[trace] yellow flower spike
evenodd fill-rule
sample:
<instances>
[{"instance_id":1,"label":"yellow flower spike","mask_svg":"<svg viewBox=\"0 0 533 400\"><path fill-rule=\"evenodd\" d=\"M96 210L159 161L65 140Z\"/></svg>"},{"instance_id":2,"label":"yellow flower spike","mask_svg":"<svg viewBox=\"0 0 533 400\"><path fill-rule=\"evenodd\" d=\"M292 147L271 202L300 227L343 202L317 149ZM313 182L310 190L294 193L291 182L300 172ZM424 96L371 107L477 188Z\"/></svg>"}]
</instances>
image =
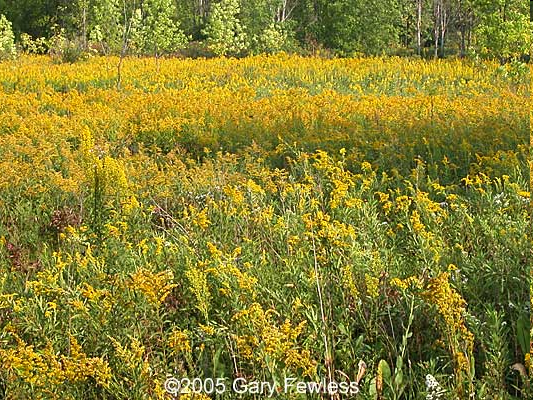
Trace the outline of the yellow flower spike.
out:
<instances>
[{"instance_id":1,"label":"yellow flower spike","mask_svg":"<svg viewBox=\"0 0 533 400\"><path fill-rule=\"evenodd\" d=\"M213 258L218 259L220 259L221 258L223 254L222 251L218 250L216 246L212 243L211 242L207 242L207 246L208 250Z\"/></svg>"},{"instance_id":2,"label":"yellow flower spike","mask_svg":"<svg viewBox=\"0 0 533 400\"><path fill-rule=\"evenodd\" d=\"M185 273L185 277L186 276L190 284L190 289L195 297L196 299L196 307L203 315L206 320L208 319L208 315L210 306L211 294L208 283L207 278L208 274L210 273L210 269L203 269L201 265L198 267L189 268ZM213 272L217 272L214 269Z\"/></svg>"},{"instance_id":3,"label":"yellow flower spike","mask_svg":"<svg viewBox=\"0 0 533 400\"><path fill-rule=\"evenodd\" d=\"M238 258L242 253L242 247L236 247L233 252L232 255L233 258Z\"/></svg>"},{"instance_id":4,"label":"yellow flower spike","mask_svg":"<svg viewBox=\"0 0 533 400\"><path fill-rule=\"evenodd\" d=\"M457 266L453 264L449 264L447 269L451 272L452 271L456 271L458 270Z\"/></svg>"},{"instance_id":5,"label":"yellow flower spike","mask_svg":"<svg viewBox=\"0 0 533 400\"><path fill-rule=\"evenodd\" d=\"M423 223L421 221L420 215L417 210L414 210L411 215L410 220L413 230L417 233L425 233L425 227Z\"/></svg>"},{"instance_id":6,"label":"yellow flower spike","mask_svg":"<svg viewBox=\"0 0 533 400\"><path fill-rule=\"evenodd\" d=\"M449 272L443 272L429 282L423 295L430 303L435 304L439 313L443 319L448 342L447 344L451 352L455 359L455 368L458 373L464 372L468 374L470 366L469 356L463 354L466 349L470 355L473 350L473 334L467 329L465 320L466 306L466 301L451 286L449 282ZM461 344L461 348L457 348L457 339Z\"/></svg>"}]
</instances>

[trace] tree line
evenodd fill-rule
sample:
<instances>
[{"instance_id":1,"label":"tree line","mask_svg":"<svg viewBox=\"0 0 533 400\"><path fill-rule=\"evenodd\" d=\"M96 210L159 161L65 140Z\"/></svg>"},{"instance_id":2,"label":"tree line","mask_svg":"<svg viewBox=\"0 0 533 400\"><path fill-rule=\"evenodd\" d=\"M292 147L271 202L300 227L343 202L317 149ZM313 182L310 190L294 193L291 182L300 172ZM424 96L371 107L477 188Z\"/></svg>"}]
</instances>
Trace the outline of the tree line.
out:
<instances>
[{"instance_id":1,"label":"tree line","mask_svg":"<svg viewBox=\"0 0 533 400\"><path fill-rule=\"evenodd\" d=\"M503 61L523 56L530 52L531 25L526 1L521 0L0 0L0 50L9 42L15 42L25 51L42 52L61 46L84 51L89 49L105 54L148 54L157 56L179 52L191 55L217 55L236 56L283 51L312 52L319 50L340 56L393 54L435 57L478 55Z\"/></svg>"}]
</instances>

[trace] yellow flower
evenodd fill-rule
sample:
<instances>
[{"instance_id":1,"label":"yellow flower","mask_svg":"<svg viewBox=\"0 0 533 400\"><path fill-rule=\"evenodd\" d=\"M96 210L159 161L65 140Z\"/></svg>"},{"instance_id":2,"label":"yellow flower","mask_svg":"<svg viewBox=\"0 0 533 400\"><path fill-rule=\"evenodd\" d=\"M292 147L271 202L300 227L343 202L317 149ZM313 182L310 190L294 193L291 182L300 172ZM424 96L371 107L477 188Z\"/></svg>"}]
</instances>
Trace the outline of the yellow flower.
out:
<instances>
[{"instance_id":1,"label":"yellow flower","mask_svg":"<svg viewBox=\"0 0 533 400\"><path fill-rule=\"evenodd\" d=\"M169 346L174 354L183 353L187 353L191 352L191 347L190 343L189 334L187 331L180 330L179 328L174 328L170 334L167 342Z\"/></svg>"},{"instance_id":2,"label":"yellow flower","mask_svg":"<svg viewBox=\"0 0 533 400\"><path fill-rule=\"evenodd\" d=\"M370 163L366 161L364 161L361 165L361 167L362 171L366 172L370 172L372 171L372 167Z\"/></svg>"},{"instance_id":3,"label":"yellow flower","mask_svg":"<svg viewBox=\"0 0 533 400\"><path fill-rule=\"evenodd\" d=\"M426 232L424 224L421 222L421 218L420 215L417 210L414 210L411 215L410 220L413 229L415 233L423 234Z\"/></svg>"},{"instance_id":4,"label":"yellow flower","mask_svg":"<svg viewBox=\"0 0 533 400\"><path fill-rule=\"evenodd\" d=\"M374 277L368 274L365 274L365 279L366 291L367 295L371 297L372 298L377 298L379 295L379 278Z\"/></svg>"},{"instance_id":5,"label":"yellow flower","mask_svg":"<svg viewBox=\"0 0 533 400\"><path fill-rule=\"evenodd\" d=\"M208 211L207 207L203 208L200 212L194 206L190 205L189 206L189 210L192 220L193 224L199 227L203 230L207 229L211 224L211 222L208 217Z\"/></svg>"},{"instance_id":6,"label":"yellow flower","mask_svg":"<svg viewBox=\"0 0 533 400\"><path fill-rule=\"evenodd\" d=\"M395 200L396 210L399 211L404 212L408 211L409 208L412 202L410 198L405 195L401 195L403 196L398 196Z\"/></svg>"},{"instance_id":7,"label":"yellow flower","mask_svg":"<svg viewBox=\"0 0 533 400\"><path fill-rule=\"evenodd\" d=\"M344 287L349 293L353 300L357 301L360 297L359 291L356 286L351 267L345 264L341 269L341 281Z\"/></svg>"},{"instance_id":8,"label":"yellow flower","mask_svg":"<svg viewBox=\"0 0 533 400\"><path fill-rule=\"evenodd\" d=\"M160 305L177 285L173 283L174 277L172 271L168 270L157 273L152 272L141 267L138 271L131 275L131 280L128 284L129 287L134 290L139 291L144 294L149 302L154 305Z\"/></svg>"},{"instance_id":9,"label":"yellow flower","mask_svg":"<svg viewBox=\"0 0 533 400\"><path fill-rule=\"evenodd\" d=\"M215 334L215 329L211 326L207 325L199 324L199 328L206 334L212 336Z\"/></svg>"}]
</instances>

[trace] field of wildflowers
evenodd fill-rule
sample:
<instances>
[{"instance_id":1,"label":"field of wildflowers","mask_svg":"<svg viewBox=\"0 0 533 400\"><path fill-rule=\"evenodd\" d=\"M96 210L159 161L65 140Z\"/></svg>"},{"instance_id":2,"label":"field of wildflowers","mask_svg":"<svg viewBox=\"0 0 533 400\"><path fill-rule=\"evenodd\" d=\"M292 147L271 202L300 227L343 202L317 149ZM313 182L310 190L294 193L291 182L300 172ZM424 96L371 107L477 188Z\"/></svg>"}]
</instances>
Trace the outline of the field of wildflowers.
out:
<instances>
[{"instance_id":1,"label":"field of wildflowers","mask_svg":"<svg viewBox=\"0 0 533 400\"><path fill-rule=\"evenodd\" d=\"M529 68L451 61L424 62L397 58L325 59L278 55L238 59L176 60L125 59L120 91L115 82L117 58L93 58L77 65L55 64L47 57L26 57L0 64L0 399L169 399L164 387L167 377L277 382L277 398L440 399L509 399L530 397L530 257ZM284 380L313 381L358 382L359 395L300 394L281 390ZM237 395L229 389L220 395L183 393L181 399L265 398L264 393Z\"/></svg>"}]
</instances>

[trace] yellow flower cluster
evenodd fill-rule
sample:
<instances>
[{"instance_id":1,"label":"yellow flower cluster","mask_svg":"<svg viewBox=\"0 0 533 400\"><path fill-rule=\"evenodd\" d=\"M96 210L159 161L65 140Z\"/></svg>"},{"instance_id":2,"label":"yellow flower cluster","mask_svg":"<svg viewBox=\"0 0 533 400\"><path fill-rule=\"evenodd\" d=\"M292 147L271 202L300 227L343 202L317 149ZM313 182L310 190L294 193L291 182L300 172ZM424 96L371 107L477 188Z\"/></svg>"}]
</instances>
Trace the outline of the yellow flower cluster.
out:
<instances>
[{"instance_id":1,"label":"yellow flower cluster","mask_svg":"<svg viewBox=\"0 0 533 400\"><path fill-rule=\"evenodd\" d=\"M59 354L55 351L50 342L41 350L36 350L33 345L29 345L15 335L17 347L10 349L0 348L0 355L3 370L9 374L10 379L16 376L29 384L34 385L44 391L55 392L64 384L80 382L93 378L98 385L107 387L111 378L111 371L107 361L99 357L89 357L85 354L75 338L70 335L70 347L69 354Z\"/></svg>"},{"instance_id":2,"label":"yellow flower cluster","mask_svg":"<svg viewBox=\"0 0 533 400\"><path fill-rule=\"evenodd\" d=\"M300 369L304 376L313 376L316 369L316 362L312 359L309 351L300 347L297 342L299 337L305 329L305 321L294 326L288 318L280 325L275 324L272 317L275 311L271 310L264 311L262 307L257 303L253 303L250 307L235 314L232 319L238 322L247 333L236 337L236 341L239 351L244 357L249 359L255 356L256 361L263 363L265 362L265 355L274 360L282 361L286 366L296 372Z\"/></svg>"},{"instance_id":3,"label":"yellow flower cluster","mask_svg":"<svg viewBox=\"0 0 533 400\"><path fill-rule=\"evenodd\" d=\"M449 348L455 359L455 368L458 373L470 371L470 361L469 356L472 354L474 337L472 333L467 328L465 319L466 309L466 302L460 294L450 285L449 278L449 272L443 272L436 277L430 280L423 295L430 303L435 305L439 313L443 319L443 326Z\"/></svg>"},{"instance_id":4,"label":"yellow flower cluster","mask_svg":"<svg viewBox=\"0 0 533 400\"><path fill-rule=\"evenodd\" d=\"M173 352L177 354L180 353L187 353L191 351L190 341L188 332L181 330L175 327L170 334L168 341L168 345Z\"/></svg>"},{"instance_id":5,"label":"yellow flower cluster","mask_svg":"<svg viewBox=\"0 0 533 400\"><path fill-rule=\"evenodd\" d=\"M307 230L308 230L308 237L314 236L319 239L324 240L332 246L341 248L350 246L351 241L355 238L355 230L353 226L344 223L337 220L331 220L331 216L318 209L315 213L307 213L302 216L302 219Z\"/></svg>"},{"instance_id":6,"label":"yellow flower cluster","mask_svg":"<svg viewBox=\"0 0 533 400\"><path fill-rule=\"evenodd\" d=\"M395 278L391 279L390 284L395 287L405 290L409 288L415 288L422 289L423 287L423 283L421 279L419 277L415 276L410 276L409 278L403 279Z\"/></svg>"},{"instance_id":7,"label":"yellow flower cluster","mask_svg":"<svg viewBox=\"0 0 533 400\"><path fill-rule=\"evenodd\" d=\"M149 302L154 305L160 305L177 285L173 283L174 275L169 269L158 273L154 273L146 269L142 268L131 275L131 281L127 284L133 290L138 291L145 295Z\"/></svg>"},{"instance_id":8,"label":"yellow flower cluster","mask_svg":"<svg viewBox=\"0 0 533 400\"><path fill-rule=\"evenodd\" d=\"M135 337L131 337L129 345L123 345L116 339L110 336L109 339L114 348L116 357L120 360L121 364L126 370L135 372L139 371L141 376L145 379L150 375L150 366L146 352L145 346Z\"/></svg>"},{"instance_id":9,"label":"yellow flower cluster","mask_svg":"<svg viewBox=\"0 0 533 400\"><path fill-rule=\"evenodd\" d=\"M236 261L242 250L240 247L235 248L231 254L225 254L209 241L207 244L208 250L212 256L211 267L206 269L202 272L194 272L197 276L192 276L194 269L188 272L189 280L193 283L193 291L199 300L199 304L204 304L209 297L207 285L205 279L202 275L208 273L217 278L221 284L222 288L220 288L221 293L229 295L232 287L236 289L235 294L248 294L255 300L256 292L255 287L257 283L257 278L246 271L248 263L240 267Z\"/></svg>"},{"instance_id":10,"label":"yellow flower cluster","mask_svg":"<svg viewBox=\"0 0 533 400\"><path fill-rule=\"evenodd\" d=\"M208 314L211 295L207 280L208 273L205 268L202 268L202 263L197 267L192 267L186 271L185 275L189 281L191 290L196 299L197 303L196 307L201 311L203 315L206 320L208 319Z\"/></svg>"},{"instance_id":11,"label":"yellow flower cluster","mask_svg":"<svg viewBox=\"0 0 533 400\"><path fill-rule=\"evenodd\" d=\"M219 150L221 143L233 142L267 144L273 142L281 131L284 139L339 151L338 143L348 143L401 161L401 154L415 154L422 140L410 132L426 131L426 140L451 151L456 143L466 146L461 137L450 138L445 143L441 132L428 126L447 126L453 133L464 125L470 127L469 136L479 142L489 143L495 134L505 134L512 142L520 139L516 122L528 117L528 112L519 100L525 89L511 90L503 84L490 79L490 74L478 75L470 65L452 62L428 67L424 61L386 60L328 60L281 55L272 57L258 56L237 61L217 60L163 60L158 68L143 60L126 60L124 77L124 93L116 92L110 83L114 78L113 58L96 58L71 68L54 65L45 57L28 58L14 69L9 62L0 64L0 74L6 82L13 82L13 88L0 91L0 104L5 104L0 115L1 126L9 126L9 134L0 137L0 148L4 149L0 166L0 187L23 187L35 196L51 187L70 193L77 193L99 180L108 195L127 196L138 182L137 176L142 170L142 148L157 148L167 152L179 144L199 149ZM341 207L350 179L336 179L331 201L332 208ZM502 154L492 161L481 160L491 171L507 169L511 154ZM163 177L166 171L162 170L152 175L152 184L168 195L169 182ZM469 84L450 87L434 74L469 78ZM324 90L315 93L300 86L304 80L300 73ZM334 77L346 77L348 93L342 93ZM477 123L487 115L493 115L490 129ZM362 170L368 174L367 185L372 180L372 165L362 164ZM244 194L228 188L227 195L236 200ZM248 191L261 197L261 191L244 181ZM343 150L347 161L360 157ZM383 77L379 82L368 85L376 74ZM137 165L124 162L126 155L135 159ZM292 118L287 118L286 110L291 110ZM506 115L517 116L511 121Z\"/></svg>"},{"instance_id":12,"label":"yellow flower cluster","mask_svg":"<svg viewBox=\"0 0 533 400\"><path fill-rule=\"evenodd\" d=\"M357 301L360 297L360 293L356 285L351 267L349 265L341 266L341 281L344 287L351 296L353 300Z\"/></svg>"},{"instance_id":13,"label":"yellow flower cluster","mask_svg":"<svg viewBox=\"0 0 533 400\"><path fill-rule=\"evenodd\" d=\"M377 278L371 275L367 274L365 274L365 281L366 291L367 295L374 299L378 297L379 297L379 278Z\"/></svg>"}]
</instances>

